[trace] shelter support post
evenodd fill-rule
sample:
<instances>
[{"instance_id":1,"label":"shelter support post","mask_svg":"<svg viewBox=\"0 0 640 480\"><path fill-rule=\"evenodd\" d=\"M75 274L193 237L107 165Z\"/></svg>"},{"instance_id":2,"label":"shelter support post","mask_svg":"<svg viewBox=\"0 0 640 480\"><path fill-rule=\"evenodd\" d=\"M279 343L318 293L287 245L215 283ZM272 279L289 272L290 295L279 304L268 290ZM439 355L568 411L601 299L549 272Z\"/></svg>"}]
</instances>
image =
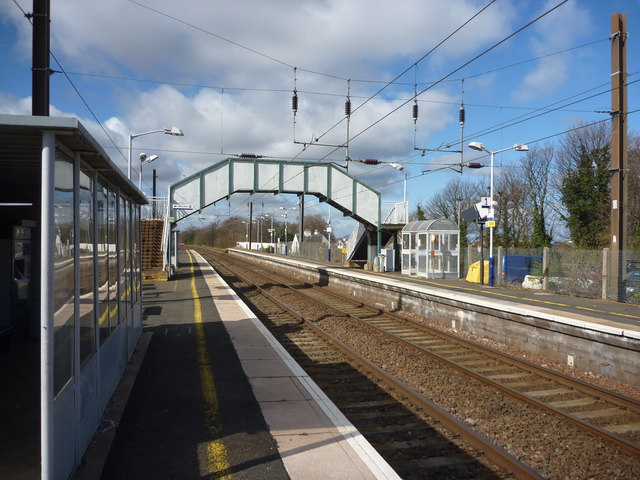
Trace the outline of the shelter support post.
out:
<instances>
[{"instance_id":1,"label":"shelter support post","mask_svg":"<svg viewBox=\"0 0 640 480\"><path fill-rule=\"evenodd\" d=\"M55 234L54 228L55 150L55 135L50 132L44 132L42 147L42 196L41 219L41 278L40 301L41 315L40 336L41 350L40 354L41 362L41 384L40 388L41 396L41 479L46 480L53 478L53 393L54 315L53 295L54 251L53 245Z\"/></svg>"}]
</instances>

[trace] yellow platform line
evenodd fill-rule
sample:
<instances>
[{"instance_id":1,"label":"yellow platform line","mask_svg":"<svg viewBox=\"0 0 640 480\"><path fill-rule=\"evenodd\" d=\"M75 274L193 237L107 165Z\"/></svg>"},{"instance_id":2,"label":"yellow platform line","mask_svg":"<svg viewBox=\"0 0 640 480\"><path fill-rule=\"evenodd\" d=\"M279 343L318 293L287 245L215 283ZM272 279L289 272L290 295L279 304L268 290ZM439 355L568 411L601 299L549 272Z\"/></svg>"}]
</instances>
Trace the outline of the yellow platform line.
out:
<instances>
[{"instance_id":1,"label":"yellow platform line","mask_svg":"<svg viewBox=\"0 0 640 480\"><path fill-rule=\"evenodd\" d=\"M191 289L194 305L195 333L202 393L205 405L204 415L205 419L205 425L214 439L207 443L207 472L212 476L209 478L232 479L226 447L219 438L221 432L220 423L220 416L218 399L205 336L200 299L197 293L194 263L191 253L187 251L191 265Z\"/></svg>"}]
</instances>

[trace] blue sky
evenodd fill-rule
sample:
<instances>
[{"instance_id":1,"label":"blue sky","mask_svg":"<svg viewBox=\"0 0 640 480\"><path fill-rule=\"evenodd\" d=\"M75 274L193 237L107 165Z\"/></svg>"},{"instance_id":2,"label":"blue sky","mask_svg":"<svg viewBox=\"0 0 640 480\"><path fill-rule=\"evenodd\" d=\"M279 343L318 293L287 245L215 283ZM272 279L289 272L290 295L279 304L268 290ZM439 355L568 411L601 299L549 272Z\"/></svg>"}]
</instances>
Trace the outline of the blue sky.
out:
<instances>
[{"instance_id":1,"label":"blue sky","mask_svg":"<svg viewBox=\"0 0 640 480\"><path fill-rule=\"evenodd\" d=\"M74 85L60 72L51 76L51 115L78 116L125 173L128 135L176 125L186 136L149 135L134 140L134 159L141 152L161 156L155 163L161 189L230 155L247 152L278 158L344 162L345 149L315 146L304 150L294 142L291 96L295 84L300 96L294 140L304 142L321 135L323 143L339 145L345 141L344 103L348 93L352 103L349 154L352 159L374 158L406 165L408 176L407 192L412 210L458 174L445 166L460 161L459 155L430 152L422 157L417 148L459 148L458 109L463 98L466 107L465 142L480 141L494 151L522 142L534 146L558 141L560 133L580 123L604 119L610 107L610 25L612 12L628 13L629 110L638 109L639 49L640 0L571 0L478 59L473 59L562 1L497 0L427 56L432 49L491 2L471 0L424 1L418 0L281 0L265 2L258 0L211 1L197 0L113 0L106 2L79 0L51 0L51 50ZM0 53L3 69L0 81L0 113L30 114L31 104L31 27L20 11L32 11L31 0L6 0L0 3ZM348 172L381 192L384 201L401 200L403 175L387 165L372 167L352 162ZM200 221L206 223L214 216L247 215L246 196L204 211ZM255 196L254 202L267 212L295 204L295 196ZM354 225L333 212L334 232L347 236ZM496 158L497 169L517 163L518 152L505 152ZM309 198L305 212L328 216L327 207ZM413 94L427 90L418 97L419 116L415 126L412 117ZM465 147L464 161L489 161ZM145 167L143 190L150 195L151 166ZM630 131L638 131L638 114L629 116ZM489 168L463 172L488 178ZM52 69L61 69L52 59Z\"/></svg>"}]
</instances>

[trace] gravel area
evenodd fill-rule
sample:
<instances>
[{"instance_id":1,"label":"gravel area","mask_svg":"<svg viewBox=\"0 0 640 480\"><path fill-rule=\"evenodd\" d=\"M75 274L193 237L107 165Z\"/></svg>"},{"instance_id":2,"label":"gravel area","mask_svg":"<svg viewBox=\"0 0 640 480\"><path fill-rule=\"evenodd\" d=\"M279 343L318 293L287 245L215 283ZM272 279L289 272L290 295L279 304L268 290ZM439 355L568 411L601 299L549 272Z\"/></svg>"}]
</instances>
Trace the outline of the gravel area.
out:
<instances>
[{"instance_id":1,"label":"gravel area","mask_svg":"<svg viewBox=\"0 0 640 480\"><path fill-rule=\"evenodd\" d=\"M544 367L604 388L617 392L640 401L640 385L635 385L619 381L595 374L589 371L573 368L543 356L530 353L520 349L512 347L484 338L478 337L468 333L455 330L439 321L422 317L409 313L402 312L401 315L407 318L429 326L439 330L489 347L499 351ZM382 305L375 305L381 308L386 308Z\"/></svg>"},{"instance_id":2,"label":"gravel area","mask_svg":"<svg viewBox=\"0 0 640 480\"><path fill-rule=\"evenodd\" d=\"M369 328L354 324L343 319L326 318L319 321L320 325L371 360L479 432L543 475L553 479L625 479L640 478L640 459L603 443L600 439L592 437L577 427L534 407L514 400L487 386L424 356L391 341L385 336Z\"/></svg>"}]
</instances>

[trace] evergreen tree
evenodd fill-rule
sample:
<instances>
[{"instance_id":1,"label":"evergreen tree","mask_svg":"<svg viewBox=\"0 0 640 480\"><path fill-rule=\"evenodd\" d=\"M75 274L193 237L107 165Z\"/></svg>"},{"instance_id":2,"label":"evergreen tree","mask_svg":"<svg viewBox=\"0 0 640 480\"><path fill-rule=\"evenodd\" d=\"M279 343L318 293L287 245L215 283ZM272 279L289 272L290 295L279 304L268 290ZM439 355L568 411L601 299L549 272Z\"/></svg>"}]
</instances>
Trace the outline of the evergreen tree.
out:
<instances>
[{"instance_id":1,"label":"evergreen tree","mask_svg":"<svg viewBox=\"0 0 640 480\"><path fill-rule=\"evenodd\" d=\"M560 192L562 202L566 210L564 217L572 239L578 248L593 249L599 249L608 245L609 225L610 174L609 169L610 145L589 149L584 145L580 145L574 168L566 171L561 183Z\"/></svg>"},{"instance_id":2,"label":"evergreen tree","mask_svg":"<svg viewBox=\"0 0 640 480\"><path fill-rule=\"evenodd\" d=\"M532 248L541 248L551 246L552 237L546 230L544 211L534 202L532 215L533 219Z\"/></svg>"},{"instance_id":3,"label":"evergreen tree","mask_svg":"<svg viewBox=\"0 0 640 480\"><path fill-rule=\"evenodd\" d=\"M416 208L415 213L411 216L414 217L416 221L417 220L426 220L426 213L424 208L421 203L416 204Z\"/></svg>"}]
</instances>

